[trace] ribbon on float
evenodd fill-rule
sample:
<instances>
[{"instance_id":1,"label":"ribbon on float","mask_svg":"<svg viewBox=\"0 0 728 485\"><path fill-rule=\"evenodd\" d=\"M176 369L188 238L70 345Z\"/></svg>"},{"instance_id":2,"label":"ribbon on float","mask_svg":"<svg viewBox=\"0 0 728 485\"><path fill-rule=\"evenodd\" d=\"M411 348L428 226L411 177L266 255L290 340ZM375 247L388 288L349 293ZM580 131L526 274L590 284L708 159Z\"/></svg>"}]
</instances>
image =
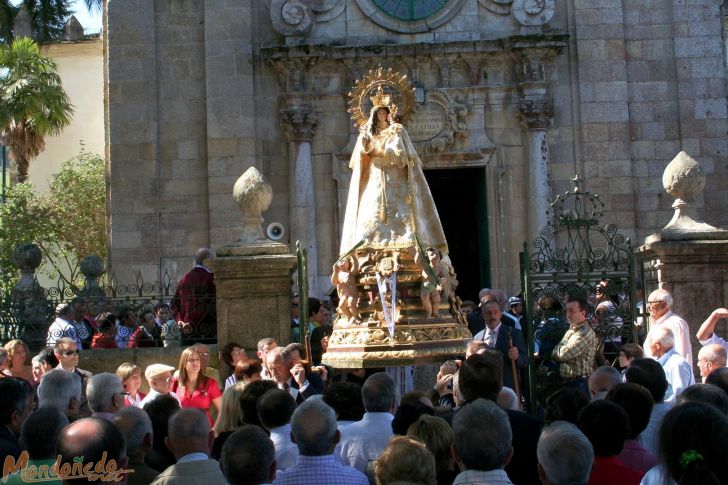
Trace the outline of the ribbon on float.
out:
<instances>
[{"instance_id":1,"label":"ribbon on float","mask_svg":"<svg viewBox=\"0 0 728 485\"><path fill-rule=\"evenodd\" d=\"M392 298L391 304L388 307L386 299L386 287L387 279L383 277L380 273L376 273L377 284L381 303L382 303L382 311L386 322L390 337L394 337L395 329L395 316L396 294L396 272L392 272L389 282Z\"/></svg>"}]
</instances>

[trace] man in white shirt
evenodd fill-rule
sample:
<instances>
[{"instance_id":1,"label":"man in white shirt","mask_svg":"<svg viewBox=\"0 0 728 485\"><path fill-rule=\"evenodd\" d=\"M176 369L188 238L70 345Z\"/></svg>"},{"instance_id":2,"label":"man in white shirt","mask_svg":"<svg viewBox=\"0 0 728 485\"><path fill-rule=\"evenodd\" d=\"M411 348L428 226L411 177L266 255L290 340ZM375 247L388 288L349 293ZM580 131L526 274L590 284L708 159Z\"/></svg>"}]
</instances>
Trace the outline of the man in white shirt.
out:
<instances>
[{"instance_id":1,"label":"man in white shirt","mask_svg":"<svg viewBox=\"0 0 728 485\"><path fill-rule=\"evenodd\" d=\"M136 407L143 408L145 404L152 401L159 396L164 395L170 395L178 401L180 400L176 393L171 393L172 373L176 368L163 364L150 364L145 371L145 376L149 383L150 387L150 392Z\"/></svg>"},{"instance_id":2,"label":"man in white shirt","mask_svg":"<svg viewBox=\"0 0 728 485\"><path fill-rule=\"evenodd\" d=\"M663 289L659 289L654 291L649 295L647 303L651 322L649 335L656 329L662 327L666 327L670 329L674 337L674 350L685 359L691 369L693 364L692 348L690 342L690 334L688 325L686 321L672 312L673 299L670 293ZM654 357L650 349L645 345L645 357Z\"/></svg>"},{"instance_id":3,"label":"man in white shirt","mask_svg":"<svg viewBox=\"0 0 728 485\"><path fill-rule=\"evenodd\" d=\"M372 374L366 381L362 389L362 399L366 413L362 419L341 429L341 439L337 449L337 453L342 463L353 467L361 472L366 473L368 463L374 461L386 446L393 435L391 423L394 417L395 405L395 384L392 378L384 372Z\"/></svg>"},{"instance_id":4,"label":"man in white shirt","mask_svg":"<svg viewBox=\"0 0 728 485\"><path fill-rule=\"evenodd\" d=\"M280 389L271 389L259 398L256 405L258 416L262 425L269 433L275 448L275 458L277 470L285 470L295 465L299 454L297 445L291 441L291 427L290 420L296 408L296 402L290 394Z\"/></svg>"},{"instance_id":5,"label":"man in white shirt","mask_svg":"<svg viewBox=\"0 0 728 485\"><path fill-rule=\"evenodd\" d=\"M722 308L717 308L711 312L710 316L705 320L696 334L696 336L703 347L710 344L716 344L721 345L728 350L728 341L717 335L714 331L715 327L719 320L726 318L728 318L728 309Z\"/></svg>"},{"instance_id":6,"label":"man in white shirt","mask_svg":"<svg viewBox=\"0 0 728 485\"><path fill-rule=\"evenodd\" d=\"M69 338L75 341L78 349L82 348L80 336L78 330L74 324L75 311L72 305L68 303L61 303L56 308L57 317L48 329L46 343L47 347L54 347L59 339L64 338Z\"/></svg>"},{"instance_id":7,"label":"man in white shirt","mask_svg":"<svg viewBox=\"0 0 728 485\"><path fill-rule=\"evenodd\" d=\"M691 366L688 363L681 355L677 353L674 347L674 336L672 330L666 326L661 326L650 330L645 345L645 349L649 348L652 356L656 360L663 366L668 383L668 387L665 397L665 402L674 405L681 392L686 388L695 383L694 377Z\"/></svg>"}]
</instances>

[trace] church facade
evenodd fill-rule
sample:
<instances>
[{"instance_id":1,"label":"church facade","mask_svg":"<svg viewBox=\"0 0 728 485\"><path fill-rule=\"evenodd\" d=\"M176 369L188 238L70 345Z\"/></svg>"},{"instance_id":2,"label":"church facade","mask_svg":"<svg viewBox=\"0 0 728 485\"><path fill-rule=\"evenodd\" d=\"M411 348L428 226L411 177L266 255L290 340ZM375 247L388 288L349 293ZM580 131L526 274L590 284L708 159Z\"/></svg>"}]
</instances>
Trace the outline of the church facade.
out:
<instances>
[{"instance_id":1,"label":"church facade","mask_svg":"<svg viewBox=\"0 0 728 485\"><path fill-rule=\"evenodd\" d=\"M381 67L406 74L415 88L417 111L407 127L419 154L445 230L463 299L475 299L478 287L489 286L516 293L520 288L518 253L552 217L550 200L572 187L571 179L578 173L584 189L598 194L607 206L602 224L613 223L636 245L670 221L672 200L662 189L663 169L681 149L700 161L708 176L701 214L712 225L728 227L728 214L722 207L728 198L728 124L723 3L715 0L357 0L156 0L108 3L105 26L107 151L109 185L110 269L122 280L140 273L147 279L160 279L166 271L174 280L186 271L198 246L220 247L239 238L242 217L231 195L236 179L250 166L258 168L272 185L275 197L263 223L281 222L286 243L301 240L309 250L311 294L322 295L330 286L331 266L343 249L339 245L351 170L348 163L357 133L349 115L347 93L372 68Z\"/></svg>"}]
</instances>

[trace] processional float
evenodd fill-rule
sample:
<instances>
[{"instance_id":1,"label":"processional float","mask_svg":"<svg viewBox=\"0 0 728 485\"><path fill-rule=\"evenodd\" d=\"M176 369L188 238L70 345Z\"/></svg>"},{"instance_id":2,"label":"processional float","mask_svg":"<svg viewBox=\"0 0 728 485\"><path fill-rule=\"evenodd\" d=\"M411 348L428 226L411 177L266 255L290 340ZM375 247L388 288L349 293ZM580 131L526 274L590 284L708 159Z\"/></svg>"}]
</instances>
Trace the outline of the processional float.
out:
<instances>
[{"instance_id":1,"label":"processional float","mask_svg":"<svg viewBox=\"0 0 728 485\"><path fill-rule=\"evenodd\" d=\"M436 363L465 352L465 339L472 338L455 292L457 280L448 255L448 248L437 211L422 170L422 164L405 128L415 109L414 89L406 76L381 67L372 70L356 83L349 95L349 110L359 132L350 163L352 174L342 234L340 257L333 267L332 282L336 287L340 302L323 363L336 368L364 368Z\"/></svg>"}]
</instances>

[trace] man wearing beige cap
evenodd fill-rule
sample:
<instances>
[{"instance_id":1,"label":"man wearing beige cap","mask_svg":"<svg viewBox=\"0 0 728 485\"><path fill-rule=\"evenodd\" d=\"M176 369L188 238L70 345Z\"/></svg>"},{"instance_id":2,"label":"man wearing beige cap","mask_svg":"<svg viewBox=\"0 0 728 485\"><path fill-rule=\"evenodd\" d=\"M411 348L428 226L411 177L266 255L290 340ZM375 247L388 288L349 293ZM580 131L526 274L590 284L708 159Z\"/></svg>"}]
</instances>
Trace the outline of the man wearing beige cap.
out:
<instances>
[{"instance_id":1,"label":"man wearing beige cap","mask_svg":"<svg viewBox=\"0 0 728 485\"><path fill-rule=\"evenodd\" d=\"M149 383L150 387L150 392L138 405L138 407L143 408L146 403L150 402L160 395L170 395L179 401L178 395L170 392L172 380L172 373L175 369L174 367L163 364L152 364L147 367L145 371L145 376Z\"/></svg>"}]
</instances>

